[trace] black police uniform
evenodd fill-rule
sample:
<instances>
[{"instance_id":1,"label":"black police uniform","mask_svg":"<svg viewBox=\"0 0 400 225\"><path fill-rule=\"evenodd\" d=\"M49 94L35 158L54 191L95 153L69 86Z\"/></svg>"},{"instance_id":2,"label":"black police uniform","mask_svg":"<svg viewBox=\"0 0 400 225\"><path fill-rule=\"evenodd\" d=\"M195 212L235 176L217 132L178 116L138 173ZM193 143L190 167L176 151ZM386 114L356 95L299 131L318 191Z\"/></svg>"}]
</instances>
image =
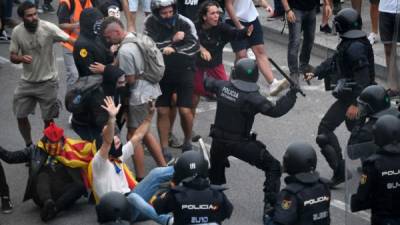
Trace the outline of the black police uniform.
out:
<instances>
[{"instance_id":1,"label":"black police uniform","mask_svg":"<svg viewBox=\"0 0 400 225\"><path fill-rule=\"evenodd\" d=\"M90 8L83 11L81 15L80 22L81 30L78 38L74 45L73 55L77 69L79 73L79 77L88 76L93 74L89 69L90 65L96 62L106 65L103 75L103 79L102 90L93 91L89 99L86 100L87 112L73 114L72 123L72 127L77 134L84 140L96 140L96 144L98 148L101 146L102 141L101 134L102 130L108 119L108 114L104 109L100 107L103 103L105 96L116 96L116 83L119 77L125 73L116 66L110 65L113 61L113 56L99 37L94 32L95 23L102 18L102 14L95 8Z\"/></svg>"},{"instance_id":2,"label":"black police uniform","mask_svg":"<svg viewBox=\"0 0 400 225\"><path fill-rule=\"evenodd\" d=\"M378 225L400 224L400 168L399 164L400 158L400 146L397 145L390 151L380 149L377 153L367 159L363 164L363 174L361 175L360 182L357 193L351 196L351 211L353 212L367 209L371 209L371 224Z\"/></svg>"},{"instance_id":3,"label":"black police uniform","mask_svg":"<svg viewBox=\"0 0 400 225\"><path fill-rule=\"evenodd\" d=\"M288 225L330 225L330 201L331 197L330 193L329 186L317 176L312 180L300 180L294 176L289 176L285 178L285 182L287 185L279 194L275 209L271 216L270 220L266 222L266 225L273 225L277 224Z\"/></svg>"},{"instance_id":4,"label":"black police uniform","mask_svg":"<svg viewBox=\"0 0 400 225\"><path fill-rule=\"evenodd\" d=\"M296 99L296 90L292 89L284 96L279 99L275 105L260 94L258 90L248 91L239 90L231 81L224 81L218 80L208 77L204 83L205 89L210 92L215 93L217 98L217 107L214 125L211 126L210 135L213 139L210 152L211 167L209 171L209 176L212 184L226 184L225 168L229 163L227 157L231 155L261 169L265 172L266 179L264 184L265 202L274 205L276 198L276 194L279 190L280 186L281 169L280 162L276 159L266 150L266 146L255 138L251 136L251 131L255 115L259 113L273 117L279 117L285 114L294 106Z\"/></svg>"},{"instance_id":5,"label":"black police uniform","mask_svg":"<svg viewBox=\"0 0 400 225\"><path fill-rule=\"evenodd\" d=\"M356 121L351 121L346 118L346 112L350 105L357 105L356 99L364 88L374 83L374 57L372 47L366 37L365 33L359 31L360 35L353 37L346 37L342 36L342 40L338 46L336 54L316 68L315 74L320 79L325 79L326 90L331 90L330 82L337 85L332 93L337 100L333 103L325 114L320 123L318 128L317 143L321 148L321 152L334 172L334 177L340 180L344 178L344 162L340 145L334 131L344 120L349 131L354 127ZM330 71L335 71L335 75L329 75Z\"/></svg>"},{"instance_id":6,"label":"black police uniform","mask_svg":"<svg viewBox=\"0 0 400 225\"><path fill-rule=\"evenodd\" d=\"M183 181L182 185L175 186L168 191L157 197L157 198L153 203L153 205L158 214L163 214L173 212L175 225L184 225L195 224L214 223L221 224L223 220L231 216L233 209L232 205L223 192L226 189L215 185L210 185L208 179L197 177L188 181Z\"/></svg>"},{"instance_id":7,"label":"black police uniform","mask_svg":"<svg viewBox=\"0 0 400 225\"><path fill-rule=\"evenodd\" d=\"M353 129L352 129L347 148L348 150L348 154L349 158L354 160L360 158L363 162L367 158L373 154L378 150L378 146L374 143L373 130L373 126L380 117L387 115L392 115L398 117L400 116L400 113L397 108L393 107L389 108L373 114L357 123Z\"/></svg>"}]
</instances>

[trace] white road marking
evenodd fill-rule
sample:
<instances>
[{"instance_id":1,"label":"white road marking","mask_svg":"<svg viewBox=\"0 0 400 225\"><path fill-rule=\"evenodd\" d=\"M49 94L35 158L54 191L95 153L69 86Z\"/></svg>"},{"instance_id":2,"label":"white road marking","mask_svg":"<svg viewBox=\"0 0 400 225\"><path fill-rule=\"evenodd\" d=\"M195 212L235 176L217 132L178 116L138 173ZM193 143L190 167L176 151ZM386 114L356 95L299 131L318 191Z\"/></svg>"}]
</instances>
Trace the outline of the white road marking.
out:
<instances>
[{"instance_id":1,"label":"white road marking","mask_svg":"<svg viewBox=\"0 0 400 225\"><path fill-rule=\"evenodd\" d=\"M336 199L332 199L331 202L331 206L333 206L343 211L346 211L346 203L345 203L342 201ZM352 214L350 215L355 215L369 222L370 222L370 217L371 217L370 213L364 211L360 211L360 212L353 213L349 212L347 212ZM347 206L348 208L351 206Z\"/></svg>"},{"instance_id":2,"label":"white road marking","mask_svg":"<svg viewBox=\"0 0 400 225\"><path fill-rule=\"evenodd\" d=\"M15 64L10 62L9 59L8 59L4 57L0 56L0 63L9 64L14 68L17 69L22 69L22 64Z\"/></svg>"}]
</instances>

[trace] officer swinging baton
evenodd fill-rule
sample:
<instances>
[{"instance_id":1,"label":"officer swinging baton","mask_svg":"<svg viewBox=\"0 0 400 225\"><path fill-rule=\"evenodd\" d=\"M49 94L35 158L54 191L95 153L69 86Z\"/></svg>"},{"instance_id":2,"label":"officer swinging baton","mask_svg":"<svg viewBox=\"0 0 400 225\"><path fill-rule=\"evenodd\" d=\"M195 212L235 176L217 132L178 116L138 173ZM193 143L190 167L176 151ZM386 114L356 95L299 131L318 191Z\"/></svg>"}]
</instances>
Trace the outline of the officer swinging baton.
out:
<instances>
[{"instance_id":1,"label":"officer swinging baton","mask_svg":"<svg viewBox=\"0 0 400 225\"><path fill-rule=\"evenodd\" d=\"M281 74L283 77L287 79L291 86L295 87L302 96L304 97L306 96L304 92L300 89L300 86L293 81L284 71L280 68L272 58L268 58L268 59Z\"/></svg>"}]
</instances>

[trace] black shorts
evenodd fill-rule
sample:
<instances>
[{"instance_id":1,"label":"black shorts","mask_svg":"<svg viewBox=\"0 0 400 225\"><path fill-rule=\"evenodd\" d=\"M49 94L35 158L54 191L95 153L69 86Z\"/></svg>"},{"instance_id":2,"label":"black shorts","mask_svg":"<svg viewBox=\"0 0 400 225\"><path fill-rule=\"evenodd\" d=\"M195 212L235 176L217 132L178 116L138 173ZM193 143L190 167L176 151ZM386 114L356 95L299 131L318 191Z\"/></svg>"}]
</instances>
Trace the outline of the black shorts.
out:
<instances>
[{"instance_id":1,"label":"black shorts","mask_svg":"<svg viewBox=\"0 0 400 225\"><path fill-rule=\"evenodd\" d=\"M383 44L389 44L393 42L394 41L400 42L400 22L397 26L397 40L395 36L394 38L395 30L396 18L396 14L392 13L380 12L379 15L379 31L381 40Z\"/></svg>"},{"instance_id":2,"label":"black shorts","mask_svg":"<svg viewBox=\"0 0 400 225\"><path fill-rule=\"evenodd\" d=\"M246 27L253 25L254 29L250 37L247 38L242 40L236 41L231 41L231 45L234 52L237 52L241 50L250 48L253 46L257 45L264 44L262 27L258 19L259 18L255 18L257 19L251 22L244 22L240 21L241 24ZM231 25L234 26L233 21L229 19L225 22Z\"/></svg>"},{"instance_id":3,"label":"black shorts","mask_svg":"<svg viewBox=\"0 0 400 225\"><path fill-rule=\"evenodd\" d=\"M192 108L192 97L194 89L194 70L190 69L189 70L181 71L179 75L170 73L178 73L176 72L165 72L164 78L159 82L162 94L162 95L157 98L156 105L158 107L168 107L172 106L172 97L173 93L177 93L177 107L183 107Z\"/></svg>"}]
</instances>

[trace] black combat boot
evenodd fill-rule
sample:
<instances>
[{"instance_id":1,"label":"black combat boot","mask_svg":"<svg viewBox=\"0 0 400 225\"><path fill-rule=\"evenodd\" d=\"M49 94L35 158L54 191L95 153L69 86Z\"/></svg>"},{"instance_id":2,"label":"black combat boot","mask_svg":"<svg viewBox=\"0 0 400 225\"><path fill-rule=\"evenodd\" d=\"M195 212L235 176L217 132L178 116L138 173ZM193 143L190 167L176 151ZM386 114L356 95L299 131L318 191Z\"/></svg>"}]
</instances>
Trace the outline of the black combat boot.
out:
<instances>
[{"instance_id":1,"label":"black combat boot","mask_svg":"<svg viewBox=\"0 0 400 225\"><path fill-rule=\"evenodd\" d=\"M329 184L330 188L333 188L338 185L344 182L345 182L346 178L345 160L341 159L339 162L337 167L335 171L334 169L334 173L331 179ZM352 175L350 171L348 169L347 172L347 180L350 179L351 179Z\"/></svg>"}]
</instances>

